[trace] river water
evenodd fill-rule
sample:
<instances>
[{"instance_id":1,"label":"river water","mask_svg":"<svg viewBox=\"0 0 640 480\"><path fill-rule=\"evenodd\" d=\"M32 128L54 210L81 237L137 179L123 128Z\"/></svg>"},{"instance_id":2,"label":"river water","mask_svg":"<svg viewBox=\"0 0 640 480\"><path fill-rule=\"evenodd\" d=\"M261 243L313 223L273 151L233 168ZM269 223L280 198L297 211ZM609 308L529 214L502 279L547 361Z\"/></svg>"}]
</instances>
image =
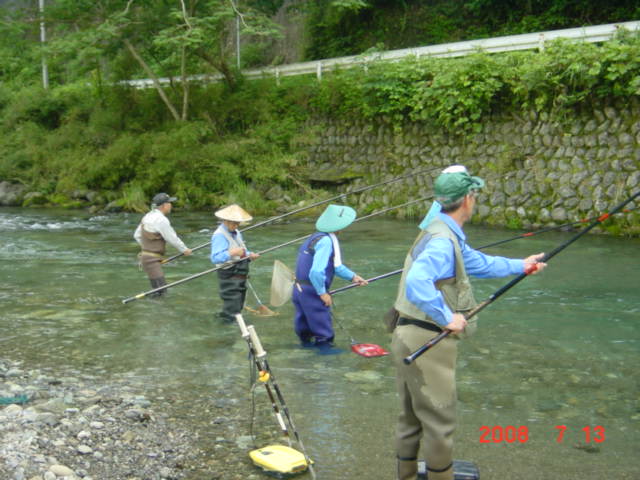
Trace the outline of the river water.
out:
<instances>
[{"instance_id":1,"label":"river water","mask_svg":"<svg viewBox=\"0 0 640 480\"><path fill-rule=\"evenodd\" d=\"M640 438L640 395L637 372L640 341L640 240L588 235L555 257L543 274L525 279L482 313L477 335L461 344L458 373L459 424L456 436L456 458L477 462L483 479L640 479L640 464L637 455ZM165 300L142 300L123 305L121 299L149 289L146 277L136 266L137 247L131 236L141 215L127 214L92 216L84 212L0 208L0 355L39 368L99 372L106 382L111 375L127 375L150 387L166 386L188 406L190 398L218 396L225 384L249 382L246 346L235 325L222 325L214 316L220 305L215 273L173 288ZM335 315L345 329L337 328L337 342L346 352L326 357L297 347L290 304L278 308L278 317L245 316L257 329L293 419L321 479L392 479L394 470L393 436L397 410L394 370L389 357L366 359L349 352L350 338L389 347L390 339L383 329L381 317L394 300L397 276L336 295ZM413 220L372 219L349 227L341 236L344 262L361 275L370 277L401 267L406 251L418 231ZM255 229L244 236L254 252L312 232L312 221L300 219L287 223ZM175 212L171 221L189 247L208 242L215 223L212 214ZM519 257L552 249L572 235L556 231L491 248L488 253ZM272 265L276 258L293 267L297 248L296 244L268 254L252 264L252 281L263 302L267 303ZM205 249L164 269L169 282L211 267ZM514 236L518 232L468 226L469 244L476 246ZM484 299L508 280L473 280L477 299ZM274 418L256 419L257 427L277 431ZM212 418L190 413L206 432ZM264 392L256 389L255 402L269 406ZM249 294L247 303L254 308L257 301ZM249 391L238 402L248 405ZM247 463L247 476L258 473ZM261 409L257 415L268 415L270 410Z\"/></svg>"}]
</instances>

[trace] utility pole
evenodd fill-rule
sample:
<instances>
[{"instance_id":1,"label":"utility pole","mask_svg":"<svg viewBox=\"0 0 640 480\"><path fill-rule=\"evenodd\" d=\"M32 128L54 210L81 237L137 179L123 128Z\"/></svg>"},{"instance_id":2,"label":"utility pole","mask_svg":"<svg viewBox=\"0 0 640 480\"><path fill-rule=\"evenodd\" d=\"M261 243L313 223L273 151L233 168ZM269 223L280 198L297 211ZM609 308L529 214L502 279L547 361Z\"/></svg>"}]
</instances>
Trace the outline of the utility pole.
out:
<instances>
[{"instance_id":1,"label":"utility pole","mask_svg":"<svg viewBox=\"0 0 640 480\"><path fill-rule=\"evenodd\" d=\"M231 0L235 12L236 28L236 57L237 69L240 70L241 66L240 40L240 14L236 0Z\"/></svg>"},{"instance_id":2,"label":"utility pole","mask_svg":"<svg viewBox=\"0 0 640 480\"><path fill-rule=\"evenodd\" d=\"M41 21L40 22L40 39L42 47L44 48L46 41L46 34L44 18L44 0L39 0L39 9ZM49 84L49 80L48 69L46 59L43 51L42 56L42 74L43 88L48 90Z\"/></svg>"},{"instance_id":3,"label":"utility pole","mask_svg":"<svg viewBox=\"0 0 640 480\"><path fill-rule=\"evenodd\" d=\"M240 42L240 19L239 15L236 15L236 49L237 65L237 69L240 70L241 66Z\"/></svg>"}]
</instances>

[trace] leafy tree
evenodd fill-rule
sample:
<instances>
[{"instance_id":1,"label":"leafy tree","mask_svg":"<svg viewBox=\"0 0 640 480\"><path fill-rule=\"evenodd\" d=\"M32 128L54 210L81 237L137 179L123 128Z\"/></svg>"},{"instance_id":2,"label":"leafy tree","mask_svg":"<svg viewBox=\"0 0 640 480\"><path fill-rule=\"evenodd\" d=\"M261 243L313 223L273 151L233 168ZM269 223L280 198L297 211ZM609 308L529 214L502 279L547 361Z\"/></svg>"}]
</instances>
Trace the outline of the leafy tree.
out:
<instances>
[{"instance_id":1,"label":"leafy tree","mask_svg":"<svg viewBox=\"0 0 640 480\"><path fill-rule=\"evenodd\" d=\"M237 82L237 73L231 65L235 19L239 19L243 34L254 36L271 36L279 34L277 26L269 20L268 14L280 5L281 0L58 0L47 5L44 18L50 39L44 52L50 64L52 82L59 84L71 82L88 77L100 84L104 81L116 82L140 76L152 79L154 86L172 117L178 122L188 119L190 76L196 73L220 74L231 87ZM34 34L40 21L39 15L32 5L13 8L11 12L19 21L10 28L4 24L0 26L0 33L8 32L15 36L22 33L22 39L37 45L37 38ZM0 60L18 52L15 48L7 50L7 42L1 42ZM170 78L170 91L166 92L160 81L161 76ZM0 64L0 71L11 68L11 60ZM175 100L181 94L181 108L176 107Z\"/></svg>"}]
</instances>

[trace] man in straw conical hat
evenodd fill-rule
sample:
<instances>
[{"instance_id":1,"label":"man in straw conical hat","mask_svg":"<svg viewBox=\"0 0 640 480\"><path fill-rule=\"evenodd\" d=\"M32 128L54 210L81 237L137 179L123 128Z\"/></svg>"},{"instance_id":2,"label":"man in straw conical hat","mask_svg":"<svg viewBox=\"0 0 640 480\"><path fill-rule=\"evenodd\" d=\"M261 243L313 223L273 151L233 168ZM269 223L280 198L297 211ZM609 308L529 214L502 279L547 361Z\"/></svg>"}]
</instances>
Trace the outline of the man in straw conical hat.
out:
<instances>
[{"instance_id":1,"label":"man in straw conical hat","mask_svg":"<svg viewBox=\"0 0 640 480\"><path fill-rule=\"evenodd\" d=\"M219 294L223 302L223 308L219 315L223 321L231 322L235 321L235 315L241 312L244 306L246 291L246 284L249 271L249 261L256 259L259 255L248 251L238 227L243 223L251 221L253 217L238 205L233 204L215 212L215 216L222 221L212 236L210 261L218 266L226 262L248 257L244 260L233 264L229 267L218 270L219 286Z\"/></svg>"},{"instance_id":2,"label":"man in straw conical hat","mask_svg":"<svg viewBox=\"0 0 640 480\"><path fill-rule=\"evenodd\" d=\"M420 225L421 231L406 257L394 307L398 317L392 340L392 353L397 372L397 384L401 409L396 431L397 480L416 480L418 471L417 456L420 450L425 457L429 480L453 480L453 436L456 426L456 386L455 377L458 340L471 334L476 328L476 316L466 320L464 313L477 306L468 277L490 278L521 274L532 264L538 264L538 272L547 265L538 261L543 257L542 253L519 259L485 255L467 245L463 225L473 217L477 193L485 184L480 177L471 176L462 165L453 165L442 172L434 182L435 205ZM447 329L452 333L408 367L403 361L405 357Z\"/></svg>"},{"instance_id":3,"label":"man in straw conical hat","mask_svg":"<svg viewBox=\"0 0 640 480\"><path fill-rule=\"evenodd\" d=\"M345 280L365 285L367 281L353 272L342 263L342 256L337 236L339 232L351 224L356 219L356 210L347 206L329 205L316 222L316 232L309 237L300 248L298 253L292 299L295 309L294 328L303 346L313 346L319 348L320 353L332 353L337 352L333 347L334 333L331 314L332 298L328 292L335 274Z\"/></svg>"},{"instance_id":4,"label":"man in straw conical hat","mask_svg":"<svg viewBox=\"0 0 640 480\"><path fill-rule=\"evenodd\" d=\"M166 282L161 265L166 248L167 241L184 255L190 255L192 252L177 235L170 223L168 216L172 210L172 205L177 199L165 193L157 193L152 200L151 211L144 215L134 233L134 237L140 246L142 250L139 256L141 267L148 276L152 289L164 286ZM163 289L149 296L160 296L167 291Z\"/></svg>"}]
</instances>

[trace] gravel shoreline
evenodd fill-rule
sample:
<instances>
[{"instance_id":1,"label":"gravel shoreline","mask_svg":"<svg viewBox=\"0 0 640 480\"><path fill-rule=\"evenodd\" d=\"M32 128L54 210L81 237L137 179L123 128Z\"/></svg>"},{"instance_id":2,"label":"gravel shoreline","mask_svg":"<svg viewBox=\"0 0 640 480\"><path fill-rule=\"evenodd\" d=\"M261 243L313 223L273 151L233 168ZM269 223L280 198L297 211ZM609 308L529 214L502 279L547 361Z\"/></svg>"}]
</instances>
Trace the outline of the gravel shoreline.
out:
<instances>
[{"instance_id":1,"label":"gravel shoreline","mask_svg":"<svg viewBox=\"0 0 640 480\"><path fill-rule=\"evenodd\" d=\"M112 378L105 382L95 375L74 372L74 376L54 376L39 369L25 369L20 362L0 359L0 403L0 431L0 478L8 480L157 480L190 479L205 480L258 478L262 476L249 461L247 452L255 441L248 433L246 407L238 398L247 394L238 388L217 388L215 396L190 398L187 410L177 410L178 402L162 396L162 392L140 386L126 379Z\"/></svg>"}]
</instances>

